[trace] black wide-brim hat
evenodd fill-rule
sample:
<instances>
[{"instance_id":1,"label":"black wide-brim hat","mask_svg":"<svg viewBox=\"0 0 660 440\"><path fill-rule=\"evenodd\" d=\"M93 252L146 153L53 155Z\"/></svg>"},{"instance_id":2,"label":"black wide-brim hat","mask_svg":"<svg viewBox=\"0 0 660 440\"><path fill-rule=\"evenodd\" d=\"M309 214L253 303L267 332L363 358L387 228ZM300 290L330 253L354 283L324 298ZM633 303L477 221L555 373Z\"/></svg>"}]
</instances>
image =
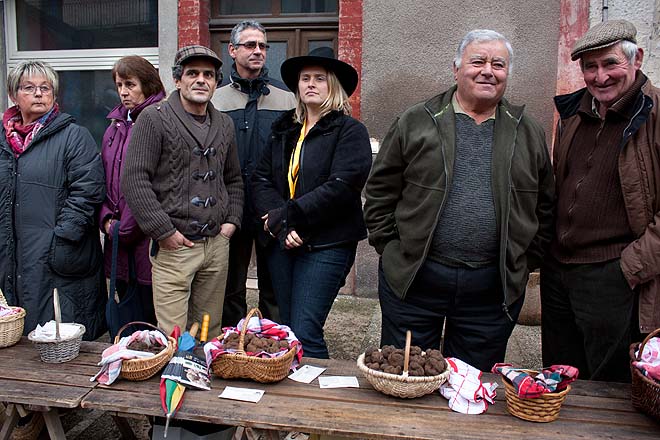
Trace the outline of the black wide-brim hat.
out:
<instances>
[{"instance_id":1,"label":"black wide-brim hat","mask_svg":"<svg viewBox=\"0 0 660 440\"><path fill-rule=\"evenodd\" d=\"M291 91L295 92L298 86L299 74L303 67L310 66L320 66L334 73L349 97L353 94L358 84L358 73L351 65L335 58L333 49L329 47L320 47L311 51L308 55L296 57L285 60L281 66L281 76L283 81Z\"/></svg>"}]
</instances>

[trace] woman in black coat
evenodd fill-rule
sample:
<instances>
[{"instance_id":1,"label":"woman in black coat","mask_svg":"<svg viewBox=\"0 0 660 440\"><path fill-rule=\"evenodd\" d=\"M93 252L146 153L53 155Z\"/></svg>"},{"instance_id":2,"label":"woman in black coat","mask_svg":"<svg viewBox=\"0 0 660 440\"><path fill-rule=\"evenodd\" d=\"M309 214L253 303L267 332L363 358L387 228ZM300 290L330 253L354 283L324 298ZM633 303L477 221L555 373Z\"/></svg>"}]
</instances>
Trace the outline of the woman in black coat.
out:
<instances>
[{"instance_id":1,"label":"woman in black coat","mask_svg":"<svg viewBox=\"0 0 660 440\"><path fill-rule=\"evenodd\" d=\"M23 61L8 74L8 95L15 104L4 113L0 143L0 287L10 304L26 308L25 333L32 331L37 325L54 319L52 288L58 288L63 322L82 323L86 327L85 340L96 339L105 331L105 311L106 295L99 233L96 217L105 194L103 167L96 144L88 130L75 124L71 116L60 112L57 104L58 76L51 66L39 61Z\"/></svg>"},{"instance_id":2,"label":"woman in black coat","mask_svg":"<svg viewBox=\"0 0 660 440\"><path fill-rule=\"evenodd\" d=\"M334 58L332 48L318 48L306 56L289 59L283 63L281 70L283 80L296 95L297 108L286 113L273 124L273 132L252 181L254 205L264 223L264 230L273 240L269 250L269 267L283 323L290 326L302 343L305 355L318 358L329 358L323 335L323 327L334 300L354 261L358 241L367 236L362 210L361 193L371 168L371 149L367 131L363 124L350 117L348 98L357 87L358 75L353 67Z\"/></svg>"}]
</instances>

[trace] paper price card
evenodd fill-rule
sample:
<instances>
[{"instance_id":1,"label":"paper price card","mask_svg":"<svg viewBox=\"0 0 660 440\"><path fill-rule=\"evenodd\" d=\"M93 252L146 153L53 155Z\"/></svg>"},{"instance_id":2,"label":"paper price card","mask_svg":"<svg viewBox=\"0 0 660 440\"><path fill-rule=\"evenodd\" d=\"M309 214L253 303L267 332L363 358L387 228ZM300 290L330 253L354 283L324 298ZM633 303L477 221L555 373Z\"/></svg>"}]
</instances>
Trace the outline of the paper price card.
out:
<instances>
[{"instance_id":1,"label":"paper price card","mask_svg":"<svg viewBox=\"0 0 660 440\"><path fill-rule=\"evenodd\" d=\"M218 397L226 399L236 400L257 403L262 397L264 393L264 390L250 389L246 388L242 388L227 386L223 391Z\"/></svg>"},{"instance_id":2,"label":"paper price card","mask_svg":"<svg viewBox=\"0 0 660 440\"><path fill-rule=\"evenodd\" d=\"M303 383L310 383L327 369L325 368L312 366L310 365L304 365L292 374L288 376L292 380Z\"/></svg>"},{"instance_id":3,"label":"paper price card","mask_svg":"<svg viewBox=\"0 0 660 440\"><path fill-rule=\"evenodd\" d=\"M354 376L323 376L319 378L319 382L320 388L359 388L359 384L357 378Z\"/></svg>"}]
</instances>

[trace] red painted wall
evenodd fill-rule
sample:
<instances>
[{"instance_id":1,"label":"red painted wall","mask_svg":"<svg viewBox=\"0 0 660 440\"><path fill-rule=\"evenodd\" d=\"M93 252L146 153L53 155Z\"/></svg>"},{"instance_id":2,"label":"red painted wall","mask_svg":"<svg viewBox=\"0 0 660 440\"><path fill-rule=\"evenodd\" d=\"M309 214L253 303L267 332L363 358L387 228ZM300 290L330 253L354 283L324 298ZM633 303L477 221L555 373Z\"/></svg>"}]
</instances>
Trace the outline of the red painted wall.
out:
<instances>
[{"instance_id":1,"label":"red painted wall","mask_svg":"<svg viewBox=\"0 0 660 440\"><path fill-rule=\"evenodd\" d=\"M352 65L358 72L360 79L357 89L351 97L350 101L353 109L353 117L360 120L360 105L362 70L362 55L363 23L363 0L339 0L339 7L338 58Z\"/></svg>"},{"instance_id":2,"label":"red painted wall","mask_svg":"<svg viewBox=\"0 0 660 440\"><path fill-rule=\"evenodd\" d=\"M589 28L589 0L561 0L560 7L560 28L558 54L558 64L556 94L563 94L569 93L584 87L583 77L578 62L571 61L570 54L576 40L580 38ZM555 112L555 131L558 118L556 110Z\"/></svg>"},{"instance_id":3,"label":"red painted wall","mask_svg":"<svg viewBox=\"0 0 660 440\"><path fill-rule=\"evenodd\" d=\"M178 7L178 47L180 48L189 45L197 44L210 47L210 34L209 29L210 7L210 0L179 0Z\"/></svg>"}]
</instances>

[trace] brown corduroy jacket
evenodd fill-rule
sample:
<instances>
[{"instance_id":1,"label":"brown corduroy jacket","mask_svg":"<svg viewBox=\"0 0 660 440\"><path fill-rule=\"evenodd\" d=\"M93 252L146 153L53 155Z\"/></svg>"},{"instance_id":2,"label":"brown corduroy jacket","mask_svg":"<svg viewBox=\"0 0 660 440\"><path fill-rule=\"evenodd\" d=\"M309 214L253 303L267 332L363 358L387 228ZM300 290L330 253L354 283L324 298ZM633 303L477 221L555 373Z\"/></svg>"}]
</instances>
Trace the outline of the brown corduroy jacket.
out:
<instances>
[{"instance_id":1,"label":"brown corduroy jacket","mask_svg":"<svg viewBox=\"0 0 660 440\"><path fill-rule=\"evenodd\" d=\"M618 169L628 220L631 228L637 238L624 249L621 255L621 268L630 286L639 291L639 325L641 333L648 333L660 327L660 118L658 114L660 103L660 89L654 87L648 79L643 86L635 104L634 116L622 135L618 165ZM571 94L556 97L555 101L560 117L553 152L556 183L560 186L567 172L567 163L568 151L580 122L577 110L584 93L589 93L585 88Z\"/></svg>"},{"instance_id":2,"label":"brown corduroy jacket","mask_svg":"<svg viewBox=\"0 0 660 440\"><path fill-rule=\"evenodd\" d=\"M234 134L234 126L230 117L218 111L209 102L208 113L211 123L206 139L199 139L197 131L188 129L192 122L182 105L178 91L174 91L166 100L145 109L134 126L131 140L126 154L121 186L127 202L142 231L154 240L161 240L173 234L177 230L189 238L214 236L218 234L223 223L241 224L244 191Z\"/></svg>"}]
</instances>

